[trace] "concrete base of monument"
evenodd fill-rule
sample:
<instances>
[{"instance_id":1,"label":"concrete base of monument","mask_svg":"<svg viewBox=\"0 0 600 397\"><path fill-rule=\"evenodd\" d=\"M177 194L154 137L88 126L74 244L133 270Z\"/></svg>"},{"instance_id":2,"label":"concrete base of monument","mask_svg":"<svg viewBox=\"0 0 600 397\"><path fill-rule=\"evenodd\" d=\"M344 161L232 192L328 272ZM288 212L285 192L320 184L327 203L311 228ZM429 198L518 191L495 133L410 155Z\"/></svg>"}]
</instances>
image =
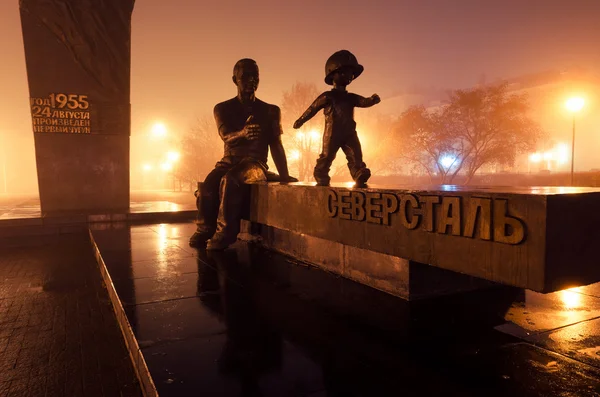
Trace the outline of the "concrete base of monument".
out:
<instances>
[{"instance_id":1,"label":"concrete base of monument","mask_svg":"<svg viewBox=\"0 0 600 397\"><path fill-rule=\"evenodd\" d=\"M327 271L407 300L415 300L453 294L481 289L500 288L500 284L393 256L345 245L338 242L246 221L242 221L242 232L239 237L242 240L256 243L268 249L290 256L296 261L302 261Z\"/></svg>"},{"instance_id":2,"label":"concrete base of monument","mask_svg":"<svg viewBox=\"0 0 600 397\"><path fill-rule=\"evenodd\" d=\"M265 244L302 260L317 263L322 267L356 280L369 276L366 280L375 286L400 296L408 296L412 278L424 273L427 280L440 278L439 285L450 291L455 290L453 276L413 263L425 263L435 268L457 273L457 286L471 286L473 281L459 275L466 275L496 283L546 293L600 282L600 269L597 265L597 247L600 240L600 212L592 210L600 205L600 189L574 188L485 188L452 186L374 187L354 189L343 186L316 187L304 184L252 184L247 220L270 228L260 231ZM389 277L401 277L390 282Z\"/></svg>"}]
</instances>

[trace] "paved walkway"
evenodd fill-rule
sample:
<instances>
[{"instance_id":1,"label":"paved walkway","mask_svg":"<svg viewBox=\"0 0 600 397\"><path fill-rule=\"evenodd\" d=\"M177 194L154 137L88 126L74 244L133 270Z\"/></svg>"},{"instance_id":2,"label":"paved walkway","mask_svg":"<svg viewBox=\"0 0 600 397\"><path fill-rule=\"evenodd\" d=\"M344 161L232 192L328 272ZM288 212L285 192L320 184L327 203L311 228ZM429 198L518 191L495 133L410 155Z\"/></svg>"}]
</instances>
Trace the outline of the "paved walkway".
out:
<instances>
[{"instance_id":1,"label":"paved walkway","mask_svg":"<svg viewBox=\"0 0 600 397\"><path fill-rule=\"evenodd\" d=\"M600 284L544 295L528 291L497 295L479 291L428 301L406 302L387 294L323 271L296 263L288 258L238 242L230 250L212 253L188 247L187 240L194 230L193 222L182 224L164 224L117 227L92 231L155 384L161 397L204 396L322 397L453 396L545 397L550 396L600 397ZM496 320L497 328L483 320L484 315Z\"/></svg>"},{"instance_id":2,"label":"paved walkway","mask_svg":"<svg viewBox=\"0 0 600 397\"><path fill-rule=\"evenodd\" d=\"M141 396L138 384L106 291L104 287L86 233L39 238L25 245L8 247L6 240L0 240L0 396Z\"/></svg>"},{"instance_id":3,"label":"paved walkway","mask_svg":"<svg viewBox=\"0 0 600 397\"><path fill-rule=\"evenodd\" d=\"M153 191L132 191L130 198L130 213L151 212L163 212L192 211L196 210L195 198L192 192ZM0 193L0 222L4 220L21 219L35 219L41 217L40 199L38 195L13 195Z\"/></svg>"}]
</instances>

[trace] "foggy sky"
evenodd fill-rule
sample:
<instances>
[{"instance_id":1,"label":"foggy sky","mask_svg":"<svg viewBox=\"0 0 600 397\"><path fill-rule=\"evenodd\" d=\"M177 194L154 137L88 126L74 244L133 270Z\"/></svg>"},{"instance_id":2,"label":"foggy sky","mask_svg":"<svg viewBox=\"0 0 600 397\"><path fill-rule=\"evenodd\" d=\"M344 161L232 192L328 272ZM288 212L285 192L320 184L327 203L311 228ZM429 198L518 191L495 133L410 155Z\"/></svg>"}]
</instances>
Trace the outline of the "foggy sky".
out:
<instances>
[{"instance_id":1,"label":"foggy sky","mask_svg":"<svg viewBox=\"0 0 600 397\"><path fill-rule=\"evenodd\" d=\"M261 71L260 98L276 103L280 101L282 91L288 89L296 80L314 82L324 90L324 62L330 54L343 47L352 50L367 70L353 85L352 89L367 96L377 91L384 98L413 85L456 88L473 85L483 72L491 79L577 65L593 68L600 66L600 23L600 1L534 0L493 1L488 0L370 1L254 1L251 9L241 9L236 1L156 0L139 0L134 11L133 44L132 102L134 106L134 119L137 123L154 115L188 120L192 114L210 112L215 103L234 95L235 89L230 80L232 66L238 58L251 57L257 60Z\"/></svg>"},{"instance_id":2,"label":"foggy sky","mask_svg":"<svg viewBox=\"0 0 600 397\"><path fill-rule=\"evenodd\" d=\"M215 103L232 97L236 92L230 77L234 61L244 57L253 57L262 71L258 97L273 103L280 103L282 92L298 81L315 82L323 91L329 88L323 83L325 59L334 51L344 48L353 51L365 68L365 72L352 86L352 90L363 95L378 93L385 99L412 86L431 86L453 88L473 86L483 73L490 79L579 65L597 71L600 67L600 1L594 0L403 0L321 1L264 0L251 2L200 0L137 0L134 11L132 33L132 135L142 133L154 120L162 120L173 130L186 130L196 115L210 114ZM17 0L1 0L0 5L0 129L15 134L31 134L26 77Z\"/></svg>"}]
</instances>

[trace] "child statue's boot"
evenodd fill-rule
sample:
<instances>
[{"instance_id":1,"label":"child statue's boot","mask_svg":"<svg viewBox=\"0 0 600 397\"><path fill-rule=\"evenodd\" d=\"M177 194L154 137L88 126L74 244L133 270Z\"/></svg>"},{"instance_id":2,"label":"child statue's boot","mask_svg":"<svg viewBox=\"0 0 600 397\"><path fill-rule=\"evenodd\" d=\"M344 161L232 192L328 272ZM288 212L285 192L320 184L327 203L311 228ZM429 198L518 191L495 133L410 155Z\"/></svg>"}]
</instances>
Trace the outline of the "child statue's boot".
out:
<instances>
[{"instance_id":1,"label":"child statue's boot","mask_svg":"<svg viewBox=\"0 0 600 397\"><path fill-rule=\"evenodd\" d=\"M330 184L330 178L327 172L323 171L318 164L314 171L313 176L317 183L317 186L329 186Z\"/></svg>"},{"instance_id":2,"label":"child statue's boot","mask_svg":"<svg viewBox=\"0 0 600 397\"><path fill-rule=\"evenodd\" d=\"M358 187L365 187L368 180L371 176L371 171L367 168L361 168L356 174L354 180L355 178L355 186Z\"/></svg>"}]
</instances>

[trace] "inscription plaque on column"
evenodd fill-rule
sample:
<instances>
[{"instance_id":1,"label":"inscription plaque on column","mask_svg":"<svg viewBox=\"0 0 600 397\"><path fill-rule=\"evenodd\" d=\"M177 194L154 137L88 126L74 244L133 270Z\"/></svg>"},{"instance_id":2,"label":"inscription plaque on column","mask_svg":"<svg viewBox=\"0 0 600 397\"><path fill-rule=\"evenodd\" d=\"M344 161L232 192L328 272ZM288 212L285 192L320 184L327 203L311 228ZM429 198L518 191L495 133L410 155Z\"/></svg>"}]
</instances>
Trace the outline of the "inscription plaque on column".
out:
<instances>
[{"instance_id":1,"label":"inscription plaque on column","mask_svg":"<svg viewBox=\"0 0 600 397\"><path fill-rule=\"evenodd\" d=\"M19 0L30 97L30 103L42 213L73 211L85 213L123 211L129 208L130 82L130 30L134 0Z\"/></svg>"},{"instance_id":2,"label":"inscription plaque on column","mask_svg":"<svg viewBox=\"0 0 600 397\"><path fill-rule=\"evenodd\" d=\"M31 98L30 100L33 128L33 133L60 133L91 134L91 129L89 102L86 95L66 94L56 94L52 93L46 98Z\"/></svg>"}]
</instances>

